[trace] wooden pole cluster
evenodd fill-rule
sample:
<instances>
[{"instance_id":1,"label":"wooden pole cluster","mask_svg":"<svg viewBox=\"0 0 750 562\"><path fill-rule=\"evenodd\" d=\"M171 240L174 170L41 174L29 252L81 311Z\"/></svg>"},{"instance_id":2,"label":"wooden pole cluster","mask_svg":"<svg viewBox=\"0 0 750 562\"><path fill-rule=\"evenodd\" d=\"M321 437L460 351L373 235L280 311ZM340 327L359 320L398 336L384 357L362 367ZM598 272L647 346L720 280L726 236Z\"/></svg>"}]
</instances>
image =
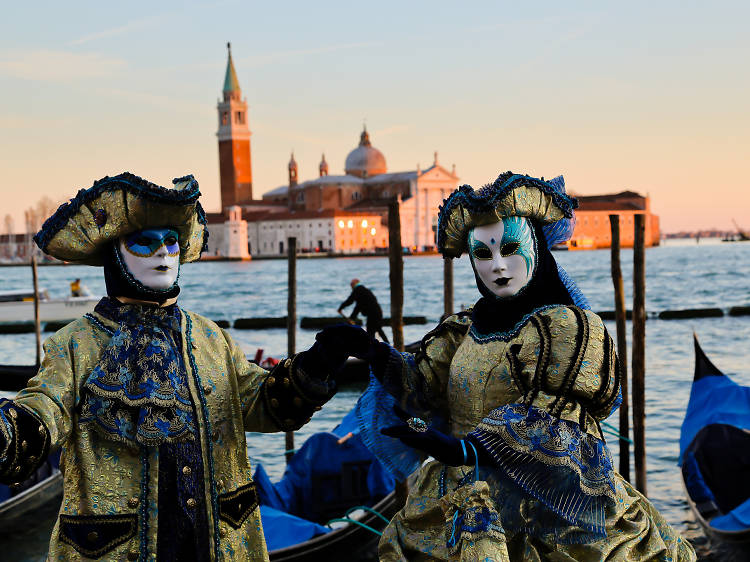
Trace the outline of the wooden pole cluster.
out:
<instances>
[{"instance_id":1,"label":"wooden pole cluster","mask_svg":"<svg viewBox=\"0 0 750 562\"><path fill-rule=\"evenodd\" d=\"M296 237L288 237L288 301L287 324L287 338L288 342L287 357L292 357L296 349L296 251L297 241ZM286 462L289 463L294 454L294 431L288 431L285 435L285 451Z\"/></svg>"},{"instance_id":2,"label":"wooden pole cluster","mask_svg":"<svg viewBox=\"0 0 750 562\"><path fill-rule=\"evenodd\" d=\"M616 322L616 332L618 356L619 360L622 397L622 402L619 412L619 432L622 437L629 438L629 405L626 330L626 315L624 286L620 260L620 238L619 215L610 213L609 217L611 229L611 271L614 287ZM627 441L619 439L619 471L625 480L630 481L630 447Z\"/></svg>"},{"instance_id":3,"label":"wooden pole cluster","mask_svg":"<svg viewBox=\"0 0 750 562\"><path fill-rule=\"evenodd\" d=\"M645 326L646 322L645 295L645 215L636 213L634 227L634 262L633 279L634 287L632 325L633 334L632 339L632 405L636 488L646 497L647 494L645 435Z\"/></svg>"},{"instance_id":4,"label":"wooden pole cluster","mask_svg":"<svg viewBox=\"0 0 750 562\"><path fill-rule=\"evenodd\" d=\"M444 260L444 316L448 316L452 314L454 309L453 300L453 290L454 286L453 277L453 259L445 257Z\"/></svg>"},{"instance_id":5,"label":"wooden pole cluster","mask_svg":"<svg viewBox=\"0 0 750 562\"><path fill-rule=\"evenodd\" d=\"M41 362L41 340L40 317L39 291L38 280L38 276L36 256L32 255L31 260L34 294L34 319L36 339L36 366L39 367Z\"/></svg>"},{"instance_id":6,"label":"wooden pole cluster","mask_svg":"<svg viewBox=\"0 0 750 562\"><path fill-rule=\"evenodd\" d=\"M403 326L403 263L399 201L395 198L388 205L389 252L389 271L391 306L391 323L393 335L393 347L399 351L403 351L404 347Z\"/></svg>"}]
</instances>

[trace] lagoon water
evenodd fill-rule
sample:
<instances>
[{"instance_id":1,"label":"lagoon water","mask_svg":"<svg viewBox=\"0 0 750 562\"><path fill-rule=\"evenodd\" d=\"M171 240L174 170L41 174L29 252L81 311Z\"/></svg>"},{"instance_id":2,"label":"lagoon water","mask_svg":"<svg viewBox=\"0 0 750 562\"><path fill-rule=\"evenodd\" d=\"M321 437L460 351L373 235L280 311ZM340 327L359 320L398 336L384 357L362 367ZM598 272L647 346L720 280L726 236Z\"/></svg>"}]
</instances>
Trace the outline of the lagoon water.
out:
<instances>
[{"instance_id":1,"label":"lagoon water","mask_svg":"<svg viewBox=\"0 0 750 562\"><path fill-rule=\"evenodd\" d=\"M742 555L722 551L704 537L685 503L677 462L680 427L689 396L694 366L692 335L695 330L706 353L716 365L740 384L750 385L750 316L686 320L660 320L649 316L647 323L646 364L646 431L648 495L659 510L696 545L702 560L742 559ZM672 241L646 251L646 313L687 308L718 307L727 311L730 306L750 305L750 243L724 243L703 239L699 245L692 241ZM180 306L215 320L287 315L286 260L259 260L248 262L203 262L182 267ZM388 260L379 258L300 259L297 264L297 316L335 316L337 307L349 294L349 279L357 277L376 294L387 317L389 310ZM442 312L443 262L438 256L406 256L404 271L404 315L425 315L429 325L405 326L405 342L417 340L436 324ZM579 285L595 311L614 310L609 250L578 252L559 252L554 255ZM105 293L101 269L83 266L39 267L40 284L55 298L67 295L70 281L79 276L94 294ZM253 464L262 462L273 479L279 479L284 469L284 435L248 435L248 451ZM353 405L362 388L345 388L295 437L298 445L311 433L332 428ZM229 331L250 357L261 347L267 355L279 357L286 355L286 330L249 331L233 329ZM12 559L43 560L52 523L49 519L14 541L0 541L0 547L16 549L25 544ZM34 334L0 335L0 363L29 364L34 362ZM469 306L479 298L468 258L454 261L454 307ZM0 267L0 290L30 289L32 272L28 266ZM632 250L621 251L627 307L632 303ZM297 349L303 350L313 343L315 331L297 330ZM617 466L617 438L610 437L610 446ZM615 334L614 322L607 322L611 335ZM618 425L616 413L608 422ZM628 343L632 336L628 322Z\"/></svg>"}]
</instances>

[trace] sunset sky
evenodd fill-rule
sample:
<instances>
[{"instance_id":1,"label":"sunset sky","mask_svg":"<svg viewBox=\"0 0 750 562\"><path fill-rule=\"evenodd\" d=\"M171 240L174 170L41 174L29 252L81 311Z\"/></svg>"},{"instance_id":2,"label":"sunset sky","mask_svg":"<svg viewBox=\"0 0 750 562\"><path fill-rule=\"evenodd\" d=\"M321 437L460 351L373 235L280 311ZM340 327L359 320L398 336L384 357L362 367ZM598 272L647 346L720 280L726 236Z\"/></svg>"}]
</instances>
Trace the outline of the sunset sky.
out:
<instances>
[{"instance_id":1,"label":"sunset sky","mask_svg":"<svg viewBox=\"0 0 750 562\"><path fill-rule=\"evenodd\" d=\"M714 227L731 230L733 220L750 230L750 32L750 3L737 1L561 2L326 1L266 2L231 0L220 2L5 2L0 21L0 218L10 212L21 232L24 210L45 195L62 202L101 177L127 170L165 186L175 177L192 172L200 182L205 209L219 210L216 104L222 88L226 62L226 42L230 40L239 81L249 105L255 197L286 182L286 165L293 149L301 180L314 178L323 151L333 174L342 174L347 153L356 146L365 121L374 146L384 152L389 172L429 167L435 150L446 169L455 164L461 181L478 187L505 169L548 177L563 173L569 190L581 195L629 190L652 195L652 210L661 217L662 232Z\"/></svg>"}]
</instances>

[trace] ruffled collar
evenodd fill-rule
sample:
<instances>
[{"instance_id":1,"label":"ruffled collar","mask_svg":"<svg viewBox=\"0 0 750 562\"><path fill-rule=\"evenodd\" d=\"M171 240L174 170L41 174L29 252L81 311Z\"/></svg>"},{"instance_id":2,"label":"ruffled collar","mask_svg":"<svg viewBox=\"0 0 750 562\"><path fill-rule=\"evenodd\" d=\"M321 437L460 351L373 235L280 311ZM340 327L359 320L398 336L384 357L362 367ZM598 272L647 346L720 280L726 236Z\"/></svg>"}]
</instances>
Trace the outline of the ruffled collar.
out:
<instances>
[{"instance_id":1,"label":"ruffled collar","mask_svg":"<svg viewBox=\"0 0 750 562\"><path fill-rule=\"evenodd\" d=\"M165 442L179 442L194 439L196 429L192 402L187 384L187 372L180 352L181 332L181 313L176 304L162 307L120 303L106 297L95 306L95 312L118 324L98 363L89 375L82 388L80 423L92 427L105 437L136 446L158 446Z\"/></svg>"}]
</instances>

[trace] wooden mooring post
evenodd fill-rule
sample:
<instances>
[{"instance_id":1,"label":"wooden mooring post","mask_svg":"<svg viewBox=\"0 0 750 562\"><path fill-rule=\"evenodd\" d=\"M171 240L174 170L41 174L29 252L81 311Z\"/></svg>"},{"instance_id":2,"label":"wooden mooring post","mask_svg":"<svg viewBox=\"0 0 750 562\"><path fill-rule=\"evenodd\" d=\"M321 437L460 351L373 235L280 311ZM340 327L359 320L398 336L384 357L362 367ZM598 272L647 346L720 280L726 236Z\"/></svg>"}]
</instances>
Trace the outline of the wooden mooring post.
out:
<instances>
[{"instance_id":1,"label":"wooden mooring post","mask_svg":"<svg viewBox=\"0 0 750 562\"><path fill-rule=\"evenodd\" d=\"M446 317L453 313L453 290L454 286L453 277L453 258L444 257L444 313Z\"/></svg>"},{"instance_id":2,"label":"wooden mooring post","mask_svg":"<svg viewBox=\"0 0 750 562\"><path fill-rule=\"evenodd\" d=\"M36 366L39 367L41 362L41 337L40 314L38 276L36 256L32 255L31 260L34 294L34 319L36 342Z\"/></svg>"},{"instance_id":3,"label":"wooden mooring post","mask_svg":"<svg viewBox=\"0 0 750 562\"><path fill-rule=\"evenodd\" d=\"M395 198L389 203L388 212L389 246L389 269L391 317L391 322L393 337L393 347L399 351L403 351L404 347L403 326L403 254L401 238L400 211L400 200ZM404 480L395 482L395 493L399 506L405 505L408 495L408 483Z\"/></svg>"},{"instance_id":4,"label":"wooden mooring post","mask_svg":"<svg viewBox=\"0 0 750 562\"><path fill-rule=\"evenodd\" d=\"M626 326L626 315L624 286L620 258L620 238L619 215L610 213L609 217L611 229L611 272L614 288L617 348L619 361L622 399L619 414L619 432L621 437L629 438L629 407L627 357ZM619 442L619 471L625 480L630 481L630 444L620 437Z\"/></svg>"},{"instance_id":5,"label":"wooden mooring post","mask_svg":"<svg viewBox=\"0 0 750 562\"><path fill-rule=\"evenodd\" d=\"M296 252L297 241L296 237L288 237L288 289L287 334L287 357L292 357L296 349ZM286 462L289 463L294 454L294 431L289 431L285 433L285 452Z\"/></svg>"},{"instance_id":6,"label":"wooden mooring post","mask_svg":"<svg viewBox=\"0 0 750 562\"><path fill-rule=\"evenodd\" d=\"M404 347L403 326L403 254L402 250L399 199L393 199L388 205L389 253L389 267L391 322L393 337L393 347L399 351L403 351Z\"/></svg>"},{"instance_id":7,"label":"wooden mooring post","mask_svg":"<svg viewBox=\"0 0 750 562\"><path fill-rule=\"evenodd\" d=\"M633 280L634 286L632 324L632 401L635 475L636 487L643 495L647 497L647 483L645 433L645 330L646 325L645 294L645 215L636 213L634 224L634 261Z\"/></svg>"}]
</instances>

